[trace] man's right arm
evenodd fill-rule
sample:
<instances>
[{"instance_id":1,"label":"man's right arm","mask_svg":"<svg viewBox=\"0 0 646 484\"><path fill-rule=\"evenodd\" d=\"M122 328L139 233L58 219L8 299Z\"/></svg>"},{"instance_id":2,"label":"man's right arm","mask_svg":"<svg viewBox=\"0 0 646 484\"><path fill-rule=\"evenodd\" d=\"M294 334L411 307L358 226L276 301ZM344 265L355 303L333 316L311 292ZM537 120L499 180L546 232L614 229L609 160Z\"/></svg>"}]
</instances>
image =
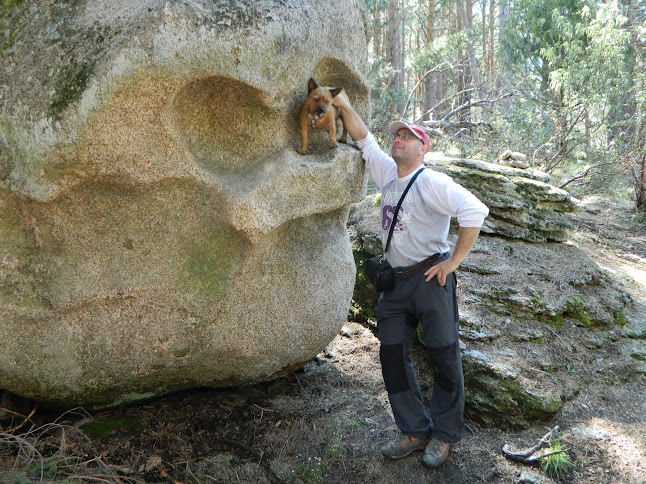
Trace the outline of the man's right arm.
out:
<instances>
[{"instance_id":1,"label":"man's right arm","mask_svg":"<svg viewBox=\"0 0 646 484\"><path fill-rule=\"evenodd\" d=\"M343 90L333 100L333 105L340 108L344 126L352 138L355 142L366 138L368 134L368 130L364 122L351 105L347 96Z\"/></svg>"},{"instance_id":2,"label":"man's right arm","mask_svg":"<svg viewBox=\"0 0 646 484\"><path fill-rule=\"evenodd\" d=\"M393 178L396 174L396 165L393 159L381 149L361 118L352 107L346 94L343 91L333 99L333 105L340 108L345 128L362 152L363 159L366 161L366 167L370 176L378 187L381 189L385 183Z\"/></svg>"}]
</instances>

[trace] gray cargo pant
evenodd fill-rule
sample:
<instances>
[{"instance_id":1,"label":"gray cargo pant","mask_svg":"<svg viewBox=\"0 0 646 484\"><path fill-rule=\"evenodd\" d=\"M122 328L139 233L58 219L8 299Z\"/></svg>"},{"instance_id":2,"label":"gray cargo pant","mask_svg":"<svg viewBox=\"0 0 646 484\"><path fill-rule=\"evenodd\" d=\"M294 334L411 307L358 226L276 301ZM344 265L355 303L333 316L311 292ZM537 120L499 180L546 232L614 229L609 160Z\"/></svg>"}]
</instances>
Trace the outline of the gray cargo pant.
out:
<instances>
[{"instance_id":1,"label":"gray cargo pant","mask_svg":"<svg viewBox=\"0 0 646 484\"><path fill-rule=\"evenodd\" d=\"M446 442L456 442L461 438L464 420L464 384L458 336L458 316L456 290L456 277L454 272L447 277L445 286L440 286L436 277L426 283L423 270L408 279L398 279L393 289L382 293L377 307L379 337L381 341L380 356L384 381L397 426L406 436L424 439L436 438ZM424 339L429 356L435 370L430 411L428 415L422 399L410 355L418 323L422 324ZM449 258L447 253L438 262Z\"/></svg>"}]
</instances>

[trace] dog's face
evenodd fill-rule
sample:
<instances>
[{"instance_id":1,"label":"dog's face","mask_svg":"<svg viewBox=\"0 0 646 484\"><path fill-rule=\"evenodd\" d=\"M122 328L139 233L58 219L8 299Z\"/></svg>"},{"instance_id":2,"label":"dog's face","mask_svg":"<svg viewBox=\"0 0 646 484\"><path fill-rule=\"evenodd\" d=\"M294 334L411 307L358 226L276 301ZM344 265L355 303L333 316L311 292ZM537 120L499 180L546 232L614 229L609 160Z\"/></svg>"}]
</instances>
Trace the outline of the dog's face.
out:
<instances>
[{"instance_id":1,"label":"dog's face","mask_svg":"<svg viewBox=\"0 0 646 484\"><path fill-rule=\"evenodd\" d=\"M306 106L308 111L313 114L322 114L331 110L332 110L332 100L341 90L341 88L337 88L319 87L315 81L310 77L308 84L308 94L306 102Z\"/></svg>"}]
</instances>

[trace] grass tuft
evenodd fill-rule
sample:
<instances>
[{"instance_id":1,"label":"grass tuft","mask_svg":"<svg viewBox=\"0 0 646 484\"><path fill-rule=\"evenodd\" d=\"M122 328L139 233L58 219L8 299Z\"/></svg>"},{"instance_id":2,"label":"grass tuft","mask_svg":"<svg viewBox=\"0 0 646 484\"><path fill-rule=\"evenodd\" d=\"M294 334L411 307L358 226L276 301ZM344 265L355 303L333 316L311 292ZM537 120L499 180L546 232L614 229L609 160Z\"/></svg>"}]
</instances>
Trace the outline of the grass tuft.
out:
<instances>
[{"instance_id":1,"label":"grass tuft","mask_svg":"<svg viewBox=\"0 0 646 484\"><path fill-rule=\"evenodd\" d=\"M566 451L570 450L557 439L551 439L549 443L549 447L546 451L546 455L541 463L544 472L548 477L559 480L566 476L574 465Z\"/></svg>"}]
</instances>

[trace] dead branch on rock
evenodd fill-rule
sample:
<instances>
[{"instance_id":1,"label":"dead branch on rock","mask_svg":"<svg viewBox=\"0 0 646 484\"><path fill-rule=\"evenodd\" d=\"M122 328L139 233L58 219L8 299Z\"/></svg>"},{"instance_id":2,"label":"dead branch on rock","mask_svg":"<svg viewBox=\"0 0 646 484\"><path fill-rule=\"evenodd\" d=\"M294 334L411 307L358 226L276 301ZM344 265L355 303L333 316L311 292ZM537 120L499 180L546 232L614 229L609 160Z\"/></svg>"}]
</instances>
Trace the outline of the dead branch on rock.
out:
<instances>
[{"instance_id":1,"label":"dead branch on rock","mask_svg":"<svg viewBox=\"0 0 646 484\"><path fill-rule=\"evenodd\" d=\"M565 450L559 450L554 452L544 453L536 453L548 445L551 438L559 432L559 426L557 425L542 437L536 445L530 448L518 451L512 451L510 446L507 444L503 445L502 450L503 455L509 459L518 462L526 464L533 464L551 455L562 453Z\"/></svg>"}]
</instances>

